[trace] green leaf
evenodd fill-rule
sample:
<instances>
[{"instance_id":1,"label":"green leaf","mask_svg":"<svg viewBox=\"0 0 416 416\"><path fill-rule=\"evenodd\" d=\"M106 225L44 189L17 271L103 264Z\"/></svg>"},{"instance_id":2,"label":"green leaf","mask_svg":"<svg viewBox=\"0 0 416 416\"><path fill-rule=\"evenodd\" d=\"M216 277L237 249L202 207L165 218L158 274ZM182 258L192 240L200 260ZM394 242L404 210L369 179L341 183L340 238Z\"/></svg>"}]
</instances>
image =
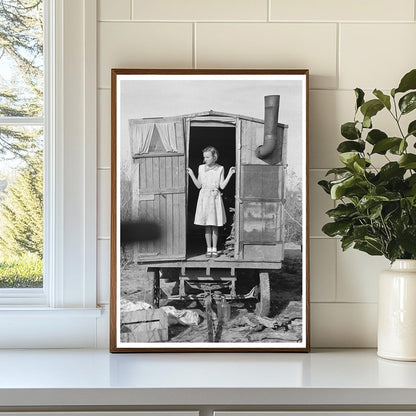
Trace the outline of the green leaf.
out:
<instances>
[{"instance_id":1,"label":"green leaf","mask_svg":"<svg viewBox=\"0 0 416 416\"><path fill-rule=\"evenodd\" d=\"M382 131L377 129L370 130L367 136L366 141L373 145L374 145L381 140L387 138L388 136L386 133Z\"/></svg>"},{"instance_id":2,"label":"green leaf","mask_svg":"<svg viewBox=\"0 0 416 416\"><path fill-rule=\"evenodd\" d=\"M416 89L416 69L413 69L404 75L400 82L399 87L395 89L395 92L402 92L402 93L412 89Z\"/></svg>"},{"instance_id":3,"label":"green leaf","mask_svg":"<svg viewBox=\"0 0 416 416\"><path fill-rule=\"evenodd\" d=\"M399 101L399 107L401 111L402 114L406 114L412 111L416 108L416 92L411 92L403 96Z\"/></svg>"},{"instance_id":4,"label":"green leaf","mask_svg":"<svg viewBox=\"0 0 416 416\"><path fill-rule=\"evenodd\" d=\"M367 242L356 242L354 246L354 248L367 253L368 254L374 256L381 255L383 254L380 247L380 249L376 247L375 247Z\"/></svg>"},{"instance_id":5,"label":"green leaf","mask_svg":"<svg viewBox=\"0 0 416 416\"><path fill-rule=\"evenodd\" d=\"M408 127L408 135L412 135L416 137L416 120L415 120L411 122Z\"/></svg>"},{"instance_id":6,"label":"green leaf","mask_svg":"<svg viewBox=\"0 0 416 416\"><path fill-rule=\"evenodd\" d=\"M359 109L364 102L364 96L365 94L363 90L359 88L355 88L356 102L356 111Z\"/></svg>"},{"instance_id":7,"label":"green leaf","mask_svg":"<svg viewBox=\"0 0 416 416\"><path fill-rule=\"evenodd\" d=\"M364 128L372 128L372 124L371 117L370 117L366 115L367 116L364 116L362 125L363 125Z\"/></svg>"},{"instance_id":8,"label":"green leaf","mask_svg":"<svg viewBox=\"0 0 416 416\"><path fill-rule=\"evenodd\" d=\"M360 158L358 153L356 152L346 152L339 155L339 158L342 163L349 167L352 167L354 162Z\"/></svg>"},{"instance_id":9,"label":"green leaf","mask_svg":"<svg viewBox=\"0 0 416 416\"><path fill-rule=\"evenodd\" d=\"M337 151L341 153L349 152L353 151L362 152L365 150L365 143L362 139L357 141L347 141L341 142L337 148Z\"/></svg>"},{"instance_id":10,"label":"green leaf","mask_svg":"<svg viewBox=\"0 0 416 416\"><path fill-rule=\"evenodd\" d=\"M335 208L327 211L326 214L330 217L336 220L344 218L349 217L355 214L357 211L354 205L355 204L348 203L350 204L340 204Z\"/></svg>"},{"instance_id":11,"label":"green leaf","mask_svg":"<svg viewBox=\"0 0 416 416\"><path fill-rule=\"evenodd\" d=\"M387 181L393 177L403 178L404 175L406 171L405 169L400 167L399 163L395 162L390 162L381 167L381 168L378 174L379 178L383 181Z\"/></svg>"},{"instance_id":12,"label":"green leaf","mask_svg":"<svg viewBox=\"0 0 416 416\"><path fill-rule=\"evenodd\" d=\"M416 169L416 155L414 154L408 153L410 154L406 154L401 157L398 162L400 166L401 167L407 169Z\"/></svg>"},{"instance_id":13,"label":"green leaf","mask_svg":"<svg viewBox=\"0 0 416 416\"><path fill-rule=\"evenodd\" d=\"M387 248L387 256L386 256L390 261L394 261L398 258L402 258L402 251L398 242L397 239L393 239L388 243Z\"/></svg>"},{"instance_id":14,"label":"green leaf","mask_svg":"<svg viewBox=\"0 0 416 416\"><path fill-rule=\"evenodd\" d=\"M406 251L414 255L416 254L416 226L412 226L407 228L399 235L398 241L401 247Z\"/></svg>"},{"instance_id":15,"label":"green leaf","mask_svg":"<svg viewBox=\"0 0 416 416\"><path fill-rule=\"evenodd\" d=\"M342 198L345 194L346 190L353 187L357 184L358 180L355 176L351 176L350 178L344 179L338 183L334 184L331 188L331 198L334 199L338 199Z\"/></svg>"},{"instance_id":16,"label":"green leaf","mask_svg":"<svg viewBox=\"0 0 416 416\"><path fill-rule=\"evenodd\" d=\"M355 172L362 174L365 172L366 164L366 160L361 158L358 159L353 162L353 168Z\"/></svg>"},{"instance_id":17,"label":"green leaf","mask_svg":"<svg viewBox=\"0 0 416 416\"><path fill-rule=\"evenodd\" d=\"M398 155L402 155L404 151L407 148L408 144L406 140L404 139L400 139L400 143L393 146L389 149L390 153Z\"/></svg>"},{"instance_id":18,"label":"green leaf","mask_svg":"<svg viewBox=\"0 0 416 416\"><path fill-rule=\"evenodd\" d=\"M330 194L330 186L329 182L325 180L322 180L318 182L318 186L319 184L327 194Z\"/></svg>"},{"instance_id":19,"label":"green leaf","mask_svg":"<svg viewBox=\"0 0 416 416\"><path fill-rule=\"evenodd\" d=\"M326 176L331 175L329 174L343 175L347 173L349 173L352 171L349 168L345 167L341 168L335 168L331 169L326 172Z\"/></svg>"},{"instance_id":20,"label":"green leaf","mask_svg":"<svg viewBox=\"0 0 416 416\"><path fill-rule=\"evenodd\" d=\"M359 153L355 152L344 152L346 153L341 153L339 156L340 161L344 164L349 168L350 168L354 171L352 173L356 172L362 174L367 166L369 162L369 159L360 157Z\"/></svg>"},{"instance_id":21,"label":"green leaf","mask_svg":"<svg viewBox=\"0 0 416 416\"><path fill-rule=\"evenodd\" d=\"M361 111L365 118L370 118L376 115L379 111L383 109L384 107L383 103L381 102L377 99L373 99L366 102L360 107Z\"/></svg>"},{"instance_id":22,"label":"green leaf","mask_svg":"<svg viewBox=\"0 0 416 416\"><path fill-rule=\"evenodd\" d=\"M392 147L397 145L398 148L400 144L402 140L402 139L394 137L388 137L377 142L374 146L372 152L372 154L385 154L387 150L391 149Z\"/></svg>"},{"instance_id":23,"label":"green leaf","mask_svg":"<svg viewBox=\"0 0 416 416\"><path fill-rule=\"evenodd\" d=\"M355 140L361 137L361 133L360 132L357 128L356 126L357 122L348 122L341 125L341 135L347 139L350 140Z\"/></svg>"},{"instance_id":24,"label":"green leaf","mask_svg":"<svg viewBox=\"0 0 416 416\"><path fill-rule=\"evenodd\" d=\"M373 231L372 227L369 225L359 225L354 227L352 234L356 241L359 240L363 240L364 242L365 237L372 233Z\"/></svg>"},{"instance_id":25,"label":"green leaf","mask_svg":"<svg viewBox=\"0 0 416 416\"><path fill-rule=\"evenodd\" d=\"M331 237L335 237L337 235L344 236L342 235L348 234L347 233L351 226L351 223L348 221L338 221L334 222L325 224L322 228L322 231L327 235Z\"/></svg>"},{"instance_id":26,"label":"green leaf","mask_svg":"<svg viewBox=\"0 0 416 416\"><path fill-rule=\"evenodd\" d=\"M341 242L341 246L343 251L347 250L349 248L353 245L354 241L354 238L351 236L347 236L349 235L342 237Z\"/></svg>"},{"instance_id":27,"label":"green leaf","mask_svg":"<svg viewBox=\"0 0 416 416\"><path fill-rule=\"evenodd\" d=\"M386 197L381 195L364 195L361 199L357 205L357 207L360 211L365 212L379 203L383 201L387 201L390 200Z\"/></svg>"},{"instance_id":28,"label":"green leaf","mask_svg":"<svg viewBox=\"0 0 416 416\"><path fill-rule=\"evenodd\" d=\"M380 202L379 204L377 204L370 209L370 219L374 220L380 217L382 212L383 206Z\"/></svg>"},{"instance_id":29,"label":"green leaf","mask_svg":"<svg viewBox=\"0 0 416 416\"><path fill-rule=\"evenodd\" d=\"M385 108L386 107L389 111L391 108L390 96L384 94L381 90L374 89L373 94L381 101Z\"/></svg>"}]
</instances>

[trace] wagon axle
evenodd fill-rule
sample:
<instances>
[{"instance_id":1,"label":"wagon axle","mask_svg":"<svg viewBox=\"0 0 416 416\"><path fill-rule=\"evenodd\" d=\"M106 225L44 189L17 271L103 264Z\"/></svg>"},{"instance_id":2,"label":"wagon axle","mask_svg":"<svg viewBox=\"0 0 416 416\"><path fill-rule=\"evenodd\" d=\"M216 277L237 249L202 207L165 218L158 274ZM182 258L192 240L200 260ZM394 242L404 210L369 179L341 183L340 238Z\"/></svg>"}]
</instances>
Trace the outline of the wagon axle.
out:
<instances>
[{"instance_id":1,"label":"wagon axle","mask_svg":"<svg viewBox=\"0 0 416 416\"><path fill-rule=\"evenodd\" d=\"M218 296L222 296L229 301L248 300L252 299L258 301L256 305L256 313L261 316L267 316L270 311L270 287L269 272L265 271L258 272L258 283L246 293L237 293L236 285L238 277L233 275L231 271L223 270L212 270L211 275L203 275L199 269L187 269L186 275L179 274L179 293L176 295L170 294L165 298L170 301L175 300L192 300L203 301L207 293L214 294L217 292ZM154 294L154 306L159 308L159 303L161 291L160 284L160 273L159 269L148 269L148 276L153 280Z\"/></svg>"}]
</instances>

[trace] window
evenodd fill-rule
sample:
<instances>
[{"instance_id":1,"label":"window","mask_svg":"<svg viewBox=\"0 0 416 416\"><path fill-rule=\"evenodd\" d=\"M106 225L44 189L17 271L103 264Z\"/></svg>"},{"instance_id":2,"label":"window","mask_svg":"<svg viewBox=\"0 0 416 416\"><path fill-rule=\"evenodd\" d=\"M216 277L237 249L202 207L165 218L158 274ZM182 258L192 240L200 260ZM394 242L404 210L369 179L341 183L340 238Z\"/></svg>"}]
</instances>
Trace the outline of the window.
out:
<instances>
[{"instance_id":1,"label":"window","mask_svg":"<svg viewBox=\"0 0 416 416\"><path fill-rule=\"evenodd\" d=\"M0 289L9 288L43 288L43 165L45 124L44 97L44 17L42 0L0 0L0 29L1 33L0 58Z\"/></svg>"},{"instance_id":2,"label":"window","mask_svg":"<svg viewBox=\"0 0 416 416\"><path fill-rule=\"evenodd\" d=\"M42 115L32 118L26 129L41 129L44 124L45 138L44 145L44 242L43 259L45 280L42 288L1 289L0 296L0 348L42 348L65 347L70 348L104 346L106 342L107 326L106 318L96 319L102 316L96 304L96 178L97 174L96 157L96 0L75 1L71 0L43 0L45 43L44 56L45 82L44 95L47 110ZM10 118L6 121L2 118L2 127L12 121L18 124L20 119ZM20 0L17 4L24 4L26 0ZM21 124L13 127L21 128Z\"/></svg>"}]
</instances>

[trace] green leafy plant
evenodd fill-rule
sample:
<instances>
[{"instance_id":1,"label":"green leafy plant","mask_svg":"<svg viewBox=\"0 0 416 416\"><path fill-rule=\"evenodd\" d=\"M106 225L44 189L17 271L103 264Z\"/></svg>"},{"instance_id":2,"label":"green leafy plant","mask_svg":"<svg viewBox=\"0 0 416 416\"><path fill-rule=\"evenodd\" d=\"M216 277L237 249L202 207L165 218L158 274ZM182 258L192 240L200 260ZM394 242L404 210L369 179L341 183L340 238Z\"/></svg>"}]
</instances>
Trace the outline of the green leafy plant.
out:
<instances>
[{"instance_id":1,"label":"green leafy plant","mask_svg":"<svg viewBox=\"0 0 416 416\"><path fill-rule=\"evenodd\" d=\"M335 180L322 180L318 183L333 199L339 202L335 208L325 212L333 221L324 225L322 229L325 234L331 237L340 236L343 251L351 247L373 255L382 255L392 262L398 259L416 259L416 159L414 137L416 137L416 120L404 122L402 117L416 110L416 69L413 69L402 78L397 88L393 88L389 96L376 88L373 92L374 97L366 102L364 90L355 88L356 99L354 120L343 124L341 128L341 134L346 140L340 143L337 149L343 167L330 169L325 176L335 174ZM373 117L381 111L387 111L395 121L395 132L390 134L373 127ZM385 158L386 162L382 167L374 161L377 156Z\"/></svg>"}]
</instances>

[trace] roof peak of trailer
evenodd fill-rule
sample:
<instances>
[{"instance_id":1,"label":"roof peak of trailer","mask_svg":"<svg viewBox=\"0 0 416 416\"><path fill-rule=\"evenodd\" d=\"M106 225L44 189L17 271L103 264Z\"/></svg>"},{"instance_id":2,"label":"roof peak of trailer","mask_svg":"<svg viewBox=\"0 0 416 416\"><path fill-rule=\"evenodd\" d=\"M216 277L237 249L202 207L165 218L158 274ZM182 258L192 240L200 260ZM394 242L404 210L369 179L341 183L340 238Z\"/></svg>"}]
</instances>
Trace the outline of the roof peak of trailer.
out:
<instances>
[{"instance_id":1,"label":"roof peak of trailer","mask_svg":"<svg viewBox=\"0 0 416 416\"><path fill-rule=\"evenodd\" d=\"M228 113L211 110L201 112L185 114L174 116L167 116L149 117L134 119L129 119L138 122L152 121L161 120L172 120L180 118L189 118L218 116L221 117L232 117L260 123L264 124L264 120L253 117L232 113ZM284 127L288 127L288 125L283 123L279 123L277 124Z\"/></svg>"}]
</instances>

